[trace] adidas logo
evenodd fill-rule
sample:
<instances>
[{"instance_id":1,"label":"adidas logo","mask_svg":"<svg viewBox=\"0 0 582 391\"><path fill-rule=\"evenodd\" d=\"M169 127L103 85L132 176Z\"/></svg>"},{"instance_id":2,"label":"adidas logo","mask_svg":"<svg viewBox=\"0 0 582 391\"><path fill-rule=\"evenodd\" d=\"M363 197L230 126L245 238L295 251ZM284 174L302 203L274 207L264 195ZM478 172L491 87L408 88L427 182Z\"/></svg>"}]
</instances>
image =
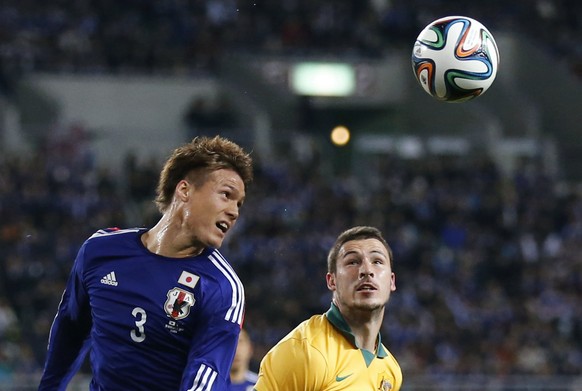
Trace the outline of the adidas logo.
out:
<instances>
[{"instance_id":1,"label":"adidas logo","mask_svg":"<svg viewBox=\"0 0 582 391\"><path fill-rule=\"evenodd\" d=\"M117 282L115 273L116 272L112 271L102 278L100 281L103 284L114 286L118 286L118 282Z\"/></svg>"}]
</instances>

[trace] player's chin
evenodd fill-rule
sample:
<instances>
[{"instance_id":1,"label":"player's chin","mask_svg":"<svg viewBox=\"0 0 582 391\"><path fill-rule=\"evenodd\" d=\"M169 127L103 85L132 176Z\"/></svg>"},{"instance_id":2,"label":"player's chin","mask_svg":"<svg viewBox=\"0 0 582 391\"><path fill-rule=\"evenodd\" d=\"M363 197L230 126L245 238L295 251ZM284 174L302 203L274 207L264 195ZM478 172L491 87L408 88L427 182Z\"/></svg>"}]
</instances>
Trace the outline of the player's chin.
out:
<instances>
[{"instance_id":1,"label":"player's chin","mask_svg":"<svg viewBox=\"0 0 582 391\"><path fill-rule=\"evenodd\" d=\"M213 240L209 241L208 246L213 248L218 249L222 246L223 242L223 239L219 239L221 240Z\"/></svg>"},{"instance_id":2,"label":"player's chin","mask_svg":"<svg viewBox=\"0 0 582 391\"><path fill-rule=\"evenodd\" d=\"M226 233L216 229L215 231L211 231L211 232L206 238L206 245L209 247L218 248L223 245L222 244L224 241L225 236L226 238Z\"/></svg>"},{"instance_id":3,"label":"player's chin","mask_svg":"<svg viewBox=\"0 0 582 391\"><path fill-rule=\"evenodd\" d=\"M374 311L382 308L384 304L377 300L371 301L373 300L367 300L363 301L358 301L355 303L355 307L360 310L365 311Z\"/></svg>"},{"instance_id":4,"label":"player's chin","mask_svg":"<svg viewBox=\"0 0 582 391\"><path fill-rule=\"evenodd\" d=\"M224 241L226 234L221 231L219 231L209 237L208 239L208 243L207 243L209 247L217 248L217 249L221 247Z\"/></svg>"}]
</instances>

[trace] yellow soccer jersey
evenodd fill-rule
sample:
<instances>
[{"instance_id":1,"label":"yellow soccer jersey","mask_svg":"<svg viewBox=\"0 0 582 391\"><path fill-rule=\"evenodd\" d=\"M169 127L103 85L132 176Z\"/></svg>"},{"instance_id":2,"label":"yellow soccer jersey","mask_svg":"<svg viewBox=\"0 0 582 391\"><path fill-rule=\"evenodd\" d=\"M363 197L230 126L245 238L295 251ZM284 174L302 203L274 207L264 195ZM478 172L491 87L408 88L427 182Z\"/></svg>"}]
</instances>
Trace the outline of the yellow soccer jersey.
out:
<instances>
[{"instance_id":1,"label":"yellow soccer jersey","mask_svg":"<svg viewBox=\"0 0 582 391\"><path fill-rule=\"evenodd\" d=\"M402 372L398 363L381 342L380 334L378 338L378 348L376 354L359 348L355 345L355 338L336 306L333 304L326 314L314 316L300 324L267 353L261 362L258 381L255 386L256 391L332 391L342 390L365 391L399 391L402 383Z\"/></svg>"}]
</instances>

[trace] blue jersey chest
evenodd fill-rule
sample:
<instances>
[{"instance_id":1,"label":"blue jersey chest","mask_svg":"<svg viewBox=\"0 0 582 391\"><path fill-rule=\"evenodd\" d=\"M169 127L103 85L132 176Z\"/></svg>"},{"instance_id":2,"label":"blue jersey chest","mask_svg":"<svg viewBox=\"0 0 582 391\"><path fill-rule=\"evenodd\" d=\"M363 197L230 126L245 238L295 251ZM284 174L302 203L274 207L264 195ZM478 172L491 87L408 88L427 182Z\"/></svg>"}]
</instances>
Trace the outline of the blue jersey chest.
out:
<instances>
[{"instance_id":1,"label":"blue jersey chest","mask_svg":"<svg viewBox=\"0 0 582 391\"><path fill-rule=\"evenodd\" d=\"M97 339L100 335L115 336L119 343L128 343L139 344L152 349L177 348L176 340L184 340L184 353L200 322L203 290L202 286L207 284L206 276L200 276L193 268L181 261L166 261L154 258L150 259L129 256L122 259L96 259L86 271L84 281L91 303L94 333ZM184 281L185 274L190 278Z\"/></svg>"}]
</instances>

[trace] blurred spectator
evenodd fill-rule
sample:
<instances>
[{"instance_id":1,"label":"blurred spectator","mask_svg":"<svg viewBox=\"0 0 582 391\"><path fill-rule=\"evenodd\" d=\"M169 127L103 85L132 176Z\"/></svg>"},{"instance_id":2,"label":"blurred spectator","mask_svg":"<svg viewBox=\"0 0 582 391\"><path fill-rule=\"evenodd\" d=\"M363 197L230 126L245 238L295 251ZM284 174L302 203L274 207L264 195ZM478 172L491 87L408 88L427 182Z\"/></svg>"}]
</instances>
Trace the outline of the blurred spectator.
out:
<instances>
[{"instance_id":1,"label":"blurred spectator","mask_svg":"<svg viewBox=\"0 0 582 391\"><path fill-rule=\"evenodd\" d=\"M582 257L582 200L577 193L557 193L555 180L534 171L518 171L513 178L504 178L489 160L467 157L430 157L418 160L405 160L395 157L383 158L365 177L331 175L316 155L301 156L281 151L277 164L258 168L252 194L244 205L247 211L225 247L246 287L248 324L255 332L254 351L256 361L295 324L309 314L324 311L330 302L326 290L307 289L304 281L326 275L320 264L333 237L346 226L362 223L375 224L385 231L394 248L396 272L401 283L388 310L391 326L387 342L408 375L432 373L463 374L467 373L576 375L582 363ZM139 190L142 179L156 163L129 160L127 175L135 177L128 188L118 188L119 179L98 170L97 162L79 166L77 157L81 155L72 144L70 153L63 154L61 148L43 148L29 158L3 156L0 166L0 241L0 269L4 298L0 303L0 342L5 346L0 364L5 373L42 364L48 330L78 243L97 227L125 225L125 216L136 211L120 209L119 196L133 201L131 208L147 208L151 200Z\"/></svg>"},{"instance_id":2,"label":"blurred spectator","mask_svg":"<svg viewBox=\"0 0 582 391\"><path fill-rule=\"evenodd\" d=\"M222 56L233 51L249 51L254 53L343 55L381 56L391 48L410 46L422 28L435 19L448 15L467 15L483 22L493 31L509 30L543 45L549 53L570 64L573 72L579 72L582 64L582 47L580 43L582 4L574 0L515 2L492 0L487 2L400 0L382 1L338 0L267 2L239 2L232 0L217 0L160 2L151 0L119 2L109 0L97 2L44 2L36 0L5 0L0 7L0 64L0 88L9 91L10 76L31 71L119 73L166 73L215 72Z\"/></svg>"},{"instance_id":3,"label":"blurred spectator","mask_svg":"<svg viewBox=\"0 0 582 391\"><path fill-rule=\"evenodd\" d=\"M255 362L296 323L310 314L324 311L329 303L328 291L305 286L313 278L325 278L321 262L333 237L347 226L360 223L374 224L382 228L394 247L395 269L401 283L388 310L387 342L407 374L526 374L577 375L582 361L582 199L577 192L556 192L556 180L536 172L519 170L513 178L502 177L492 162L480 157L429 157L412 161L384 156L365 178L357 175L332 175L317 155L298 155L285 148L276 164L258 167L253 187L244 208L248 209L225 247L246 287L248 325L254 332L254 358ZM0 166L0 243L1 253L0 330L4 329L0 346L0 366L5 374L42 363L48 330L75 252L85 236L101 226L124 226L127 215L151 216L151 200L139 191L141 179L135 179L127 189L115 186L121 181L98 169L98 161L79 168L78 152L62 154L58 148L42 148L31 158L3 156ZM129 156L128 175L148 176L155 162L139 162ZM30 355L13 355L15 350L31 351ZM119 197L135 201L119 203ZM13 327L19 324L29 324L35 327ZM132 206L121 211L121 204Z\"/></svg>"},{"instance_id":4,"label":"blurred spectator","mask_svg":"<svg viewBox=\"0 0 582 391\"><path fill-rule=\"evenodd\" d=\"M305 286L307 280L326 275L320 264L332 239L347 226L358 224L378 225L386 234L395 251L395 270L401 283L388 312L387 342L407 374L488 374L502 376L520 374L579 375L582 362L582 198L578 191L557 192L557 179L545 176L528 160L509 178L504 177L491 161L476 157L428 157L414 161L390 156L375 163L365 184L359 175L334 176L320 157L280 151L276 165L260 167L244 208L248 208L226 248L246 286L249 326L253 330L255 362L295 324L313 313L325 310L330 302L327 291ZM483 21L492 30L505 29L540 40L551 54L566 60L582 78L581 1L568 0L524 2L399 1L327 0L241 3L232 0L96 2L44 2L36 0L4 0L0 6L0 93L11 95L16 77L31 71L114 73L166 73L215 72L222 55L233 51L275 54L331 54L379 57L392 47L408 46L422 26L443 15L466 14ZM98 228L124 225L140 216L144 226L156 218L149 191L158 162L143 162L127 156L126 182L99 168L90 150L90 134L80 126L52 128L50 138L29 156L0 154L0 379L37 374L44 359L48 331L74 256L82 241ZM193 133L235 125L226 101L208 110L207 103L195 101L185 118Z\"/></svg>"},{"instance_id":5,"label":"blurred spectator","mask_svg":"<svg viewBox=\"0 0 582 391\"><path fill-rule=\"evenodd\" d=\"M250 368L253 354L253 344L250 336L246 329L242 329L240 334L237 348L230 372L230 376L231 384L229 390L232 391L253 391L258 376L259 375Z\"/></svg>"},{"instance_id":6,"label":"blurred spectator","mask_svg":"<svg viewBox=\"0 0 582 391\"><path fill-rule=\"evenodd\" d=\"M221 94L215 98L199 97L193 99L184 116L184 121L190 132L190 136L194 137L198 135L209 135L219 133L224 133L237 125L234 111L226 95Z\"/></svg>"}]
</instances>

